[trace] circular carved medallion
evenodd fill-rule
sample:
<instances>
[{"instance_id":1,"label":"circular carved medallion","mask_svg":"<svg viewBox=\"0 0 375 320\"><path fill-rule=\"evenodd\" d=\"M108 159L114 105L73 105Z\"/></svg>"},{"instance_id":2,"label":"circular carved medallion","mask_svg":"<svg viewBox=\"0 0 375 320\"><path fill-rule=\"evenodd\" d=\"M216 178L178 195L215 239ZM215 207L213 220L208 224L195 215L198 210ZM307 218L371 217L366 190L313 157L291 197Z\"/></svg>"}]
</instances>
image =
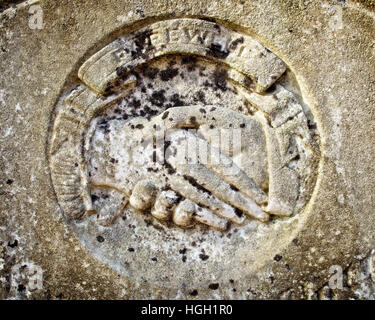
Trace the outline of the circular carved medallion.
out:
<instances>
[{"instance_id":1,"label":"circular carved medallion","mask_svg":"<svg viewBox=\"0 0 375 320\"><path fill-rule=\"evenodd\" d=\"M50 145L50 168L57 199L69 223L82 241L95 256L125 275L170 286L187 282L191 284L219 277L230 279L233 271L245 278L279 247L289 242L308 211L306 207L314 189L320 156L318 132L310 109L304 101L295 76L281 59L253 38L213 22L200 19L175 19L156 22L118 38L88 59L77 72L81 83L64 94L57 105ZM163 276L163 269L167 266L175 271L175 279Z\"/></svg>"}]
</instances>

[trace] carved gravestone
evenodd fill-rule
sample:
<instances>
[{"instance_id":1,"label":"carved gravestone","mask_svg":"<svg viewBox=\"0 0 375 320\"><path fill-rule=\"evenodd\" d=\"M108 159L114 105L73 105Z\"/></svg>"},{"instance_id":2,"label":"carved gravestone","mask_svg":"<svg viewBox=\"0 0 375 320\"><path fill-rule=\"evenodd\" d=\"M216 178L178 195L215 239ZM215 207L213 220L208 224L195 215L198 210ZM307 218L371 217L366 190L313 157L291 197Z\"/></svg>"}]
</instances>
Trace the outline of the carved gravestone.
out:
<instances>
[{"instance_id":1,"label":"carved gravestone","mask_svg":"<svg viewBox=\"0 0 375 320\"><path fill-rule=\"evenodd\" d=\"M329 286L333 268L348 273L347 266L354 259L365 261L373 239L357 235L374 229L374 225L361 218L371 207L366 193L358 203L353 192L358 179L363 179L371 190L372 173L356 171L360 178L349 174L354 165L366 167L370 160L365 156L359 164L340 147L349 143L352 121L341 129L343 118L335 104L341 101L340 89L326 89L341 87L354 90L338 76L331 79L321 53L320 59L312 54L319 47L323 49L324 38L334 47L334 40L348 37L330 30L314 43L306 43L312 32L297 34L290 49L287 42L294 29L275 26L267 30L266 7L249 5L248 13L238 13L246 22L234 21L225 4L217 4L214 14L202 4L204 14L186 13L168 16L169 7L154 17L152 8L128 11L128 19L117 15L116 26L103 22L119 13L100 13L98 19L105 27L98 37L90 31L81 45L74 39L66 40L79 48L72 61L61 50L42 47L39 62L53 81L50 89L43 89L41 82L29 86L38 92L30 101L31 122L40 120L40 126L30 128L33 137L29 144L43 145L41 159L31 155L19 160L16 171L29 170L21 167L23 162L42 163L36 170L42 182L40 189L35 185L13 186L14 179L4 178L8 189L0 195L7 198L3 206L5 221L13 202L26 201L36 206L36 220L22 229L9 222L2 227L7 235L0 239L7 246L3 259L8 283L3 296L13 295L82 298L182 297L251 298L318 298L351 296L355 284L344 284L347 288ZM13 252L13 259L29 262L28 270L11 262L12 250L20 244L31 249L40 237L46 247L22 257ZM58 23L50 21L51 3L46 0L43 15L47 19L39 37L48 37L46 27L58 28ZM75 277L66 282L64 274L85 278L94 283L89 291L78 287ZM37 269L39 284L31 288L24 273L31 268ZM287 9L281 4L276 4L284 23L291 21L286 12L305 12L303 8ZM366 134L370 127L356 127L366 138L351 149L371 148ZM16 114L29 99L20 95L15 110L8 109L4 114ZM327 7L310 4L317 19L322 17ZM9 148L3 147L8 163L4 168L4 176L11 172ZM358 90L354 101L367 101L368 93ZM12 199L19 189L31 195L23 200ZM89 14L98 14L88 1L81 1L80 6L89 8ZM4 138L12 132L11 124L22 125L13 117L4 134ZM21 205L15 216L20 220L29 210ZM361 106L343 111L351 120ZM86 19L81 11L74 11L79 21ZM361 78L368 86L368 91L375 90L373 84ZM26 239L20 239L19 230L26 230ZM280 31L281 37L272 36L273 28ZM60 6L57 11L63 14L69 7ZM16 132L11 143L22 140ZM67 289L57 288L63 280ZM305 22L297 21L298 28L303 28ZM7 107L13 102L1 98ZM37 118L38 111L44 112L45 116ZM256 16L256 22L250 24L251 16ZM23 292L17 289L23 280ZM59 54L64 58L59 67ZM14 11L21 13L25 5ZM43 101L38 110L36 101ZM105 278L105 285L96 282ZM53 256L48 263L47 252ZM49 50L56 52L52 59ZM80 258L73 258L77 250ZM17 59L9 53L9 59Z\"/></svg>"}]
</instances>

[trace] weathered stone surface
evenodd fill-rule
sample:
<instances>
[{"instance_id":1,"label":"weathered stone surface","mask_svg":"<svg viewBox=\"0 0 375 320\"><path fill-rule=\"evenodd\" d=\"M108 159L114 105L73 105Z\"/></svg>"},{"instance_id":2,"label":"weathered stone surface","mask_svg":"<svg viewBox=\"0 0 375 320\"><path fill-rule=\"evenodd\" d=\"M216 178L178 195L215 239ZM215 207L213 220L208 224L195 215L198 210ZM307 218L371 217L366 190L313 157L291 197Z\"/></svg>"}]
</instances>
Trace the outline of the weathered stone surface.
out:
<instances>
[{"instance_id":1,"label":"weathered stone surface","mask_svg":"<svg viewBox=\"0 0 375 320\"><path fill-rule=\"evenodd\" d=\"M225 1L205 3L190 0L173 3L164 0L132 2L124 1L25 1L0 12L0 115L1 119L0 234L0 298L85 299L169 298L306 299L374 298L374 148L374 100L375 92L374 6L369 2L365 5L352 1ZM35 27L36 19L41 17L43 25Z\"/></svg>"}]
</instances>

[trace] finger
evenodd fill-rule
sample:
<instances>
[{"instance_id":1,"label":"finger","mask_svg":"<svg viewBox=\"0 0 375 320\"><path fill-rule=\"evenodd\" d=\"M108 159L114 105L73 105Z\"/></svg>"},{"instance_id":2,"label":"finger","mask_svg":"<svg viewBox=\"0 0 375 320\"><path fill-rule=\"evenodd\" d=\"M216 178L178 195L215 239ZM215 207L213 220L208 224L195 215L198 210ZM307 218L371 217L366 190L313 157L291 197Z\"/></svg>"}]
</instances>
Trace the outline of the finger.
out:
<instances>
[{"instance_id":1,"label":"finger","mask_svg":"<svg viewBox=\"0 0 375 320\"><path fill-rule=\"evenodd\" d=\"M187 143L196 145L198 150L196 150L199 156L202 155L202 157L199 157L199 162L214 172L232 187L232 189L236 189L240 192L259 204L263 204L267 202L267 197L265 194L249 176L240 168L234 163L232 159L208 143L207 141L196 136L192 132L187 132ZM191 143L194 138L197 142ZM207 149L209 157L205 154Z\"/></svg>"},{"instance_id":2,"label":"finger","mask_svg":"<svg viewBox=\"0 0 375 320\"><path fill-rule=\"evenodd\" d=\"M192 181L210 192L215 196L228 204L241 210L251 217L255 218L263 222L269 221L269 215L262 210L253 200L249 199L237 191L232 189L231 186L214 173L204 166L200 164L182 165L176 164L176 170L188 180Z\"/></svg>"},{"instance_id":3,"label":"finger","mask_svg":"<svg viewBox=\"0 0 375 320\"><path fill-rule=\"evenodd\" d=\"M197 205L193 202L187 199L185 199L178 204L174 211L173 216L173 222L177 225L183 227L187 227L193 224L193 215L195 214Z\"/></svg>"},{"instance_id":4,"label":"finger","mask_svg":"<svg viewBox=\"0 0 375 320\"><path fill-rule=\"evenodd\" d=\"M148 181L144 180L142 180L136 184L129 199L129 202L132 207L138 210L145 210L149 208L150 208L154 201L157 191L155 185Z\"/></svg>"},{"instance_id":5,"label":"finger","mask_svg":"<svg viewBox=\"0 0 375 320\"><path fill-rule=\"evenodd\" d=\"M234 208L223 202L211 194L195 183L193 179L189 179L188 177L184 178L177 174L175 174L170 177L169 181L171 188L176 192L188 199L203 207L206 207L216 214L234 223L238 224L242 224L245 218L239 211Z\"/></svg>"},{"instance_id":6,"label":"finger","mask_svg":"<svg viewBox=\"0 0 375 320\"><path fill-rule=\"evenodd\" d=\"M193 222L193 220L211 227L218 230L223 231L227 230L229 222L224 219L219 217L210 211L199 206L193 202L187 199L185 199L177 205L173 214L173 220L175 224L182 227L186 227L190 226Z\"/></svg>"},{"instance_id":7,"label":"finger","mask_svg":"<svg viewBox=\"0 0 375 320\"><path fill-rule=\"evenodd\" d=\"M151 211L151 214L156 218L164 221L169 220L172 215L174 209L178 203L181 198L181 197L171 190L167 190L169 191L164 191L160 192L156 198L156 200L153 207Z\"/></svg>"},{"instance_id":8,"label":"finger","mask_svg":"<svg viewBox=\"0 0 375 320\"><path fill-rule=\"evenodd\" d=\"M218 230L223 231L227 230L229 226L229 222L226 220L216 215L212 212L204 208L197 206L197 209L193 218L197 221L201 223L209 226Z\"/></svg>"}]
</instances>

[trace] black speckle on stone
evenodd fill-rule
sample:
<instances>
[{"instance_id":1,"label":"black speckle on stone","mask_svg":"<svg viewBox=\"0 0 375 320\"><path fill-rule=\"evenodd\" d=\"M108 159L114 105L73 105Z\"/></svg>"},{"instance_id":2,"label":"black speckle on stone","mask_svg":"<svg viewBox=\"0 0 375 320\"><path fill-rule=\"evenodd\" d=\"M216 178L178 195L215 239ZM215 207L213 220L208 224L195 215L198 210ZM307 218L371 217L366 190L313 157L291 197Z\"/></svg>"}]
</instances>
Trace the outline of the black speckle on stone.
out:
<instances>
[{"instance_id":1,"label":"black speckle on stone","mask_svg":"<svg viewBox=\"0 0 375 320\"><path fill-rule=\"evenodd\" d=\"M140 107L141 105L141 101L137 99L131 99L133 100L129 101L129 107L136 109Z\"/></svg>"},{"instance_id":2,"label":"black speckle on stone","mask_svg":"<svg viewBox=\"0 0 375 320\"><path fill-rule=\"evenodd\" d=\"M96 238L98 242L102 243L103 242L106 240L100 235L98 236L96 237L98 238Z\"/></svg>"},{"instance_id":3,"label":"black speckle on stone","mask_svg":"<svg viewBox=\"0 0 375 320\"><path fill-rule=\"evenodd\" d=\"M180 94L173 94L170 98L169 100L173 103L173 107L183 106L184 105L184 101L182 101L179 95Z\"/></svg>"},{"instance_id":4,"label":"black speckle on stone","mask_svg":"<svg viewBox=\"0 0 375 320\"><path fill-rule=\"evenodd\" d=\"M223 91L226 91L227 89L227 80L228 76L227 74L227 70L218 68L218 69L215 70L213 74L213 79L215 84L217 88Z\"/></svg>"},{"instance_id":5,"label":"black speckle on stone","mask_svg":"<svg viewBox=\"0 0 375 320\"><path fill-rule=\"evenodd\" d=\"M169 113L167 110L166 113L165 111L163 115L162 116L163 121L164 120L168 117Z\"/></svg>"},{"instance_id":6,"label":"black speckle on stone","mask_svg":"<svg viewBox=\"0 0 375 320\"><path fill-rule=\"evenodd\" d=\"M151 103L159 107L163 106L163 105L166 100L164 93L165 95L165 90L161 89L163 90L159 90L152 93L150 100Z\"/></svg>"},{"instance_id":7,"label":"black speckle on stone","mask_svg":"<svg viewBox=\"0 0 375 320\"><path fill-rule=\"evenodd\" d=\"M196 123L196 118L197 117L193 116L191 117L190 118L190 122L192 123Z\"/></svg>"},{"instance_id":8,"label":"black speckle on stone","mask_svg":"<svg viewBox=\"0 0 375 320\"><path fill-rule=\"evenodd\" d=\"M224 59L228 56L229 52L228 50L223 50L221 45L212 43L207 51L207 54L212 57L220 59Z\"/></svg>"},{"instance_id":9,"label":"black speckle on stone","mask_svg":"<svg viewBox=\"0 0 375 320\"><path fill-rule=\"evenodd\" d=\"M209 289L213 290L217 290L219 288L219 284L217 283L212 283L208 286L209 288Z\"/></svg>"},{"instance_id":10,"label":"black speckle on stone","mask_svg":"<svg viewBox=\"0 0 375 320\"><path fill-rule=\"evenodd\" d=\"M187 250L186 248L182 248L184 249L180 249L179 252L181 254L185 254Z\"/></svg>"},{"instance_id":11,"label":"black speckle on stone","mask_svg":"<svg viewBox=\"0 0 375 320\"><path fill-rule=\"evenodd\" d=\"M231 44L230 43L230 48L231 50L235 50L237 48L238 44L242 44L244 42L244 38L242 37L239 38L234 40L233 40Z\"/></svg>"},{"instance_id":12,"label":"black speckle on stone","mask_svg":"<svg viewBox=\"0 0 375 320\"><path fill-rule=\"evenodd\" d=\"M130 247L128 249L129 252L134 252L136 250L134 248Z\"/></svg>"},{"instance_id":13,"label":"black speckle on stone","mask_svg":"<svg viewBox=\"0 0 375 320\"><path fill-rule=\"evenodd\" d=\"M202 113L206 114L206 110L202 108L201 108L198 110Z\"/></svg>"},{"instance_id":14,"label":"black speckle on stone","mask_svg":"<svg viewBox=\"0 0 375 320\"><path fill-rule=\"evenodd\" d=\"M150 44L151 42L150 37L152 33L152 30L144 30L146 31L140 33L135 36L134 40L135 46L135 50L131 51L131 54L133 58L136 58L141 56L144 54L142 54L146 46Z\"/></svg>"},{"instance_id":15,"label":"black speckle on stone","mask_svg":"<svg viewBox=\"0 0 375 320\"><path fill-rule=\"evenodd\" d=\"M152 80L154 80L158 74L159 70L159 69L151 67L145 67L142 71L143 75L148 78Z\"/></svg>"},{"instance_id":16,"label":"black speckle on stone","mask_svg":"<svg viewBox=\"0 0 375 320\"><path fill-rule=\"evenodd\" d=\"M8 179L6 182L6 184L11 185L14 181L12 179Z\"/></svg>"},{"instance_id":17,"label":"black speckle on stone","mask_svg":"<svg viewBox=\"0 0 375 320\"><path fill-rule=\"evenodd\" d=\"M196 290L194 290L189 293L191 296L197 296L198 295L198 291Z\"/></svg>"},{"instance_id":18,"label":"black speckle on stone","mask_svg":"<svg viewBox=\"0 0 375 320\"><path fill-rule=\"evenodd\" d=\"M18 246L18 241L16 238L13 243L8 242L8 246L11 248L14 248Z\"/></svg>"},{"instance_id":19,"label":"black speckle on stone","mask_svg":"<svg viewBox=\"0 0 375 320\"><path fill-rule=\"evenodd\" d=\"M317 129L317 125L316 124L311 122L311 120L308 120L307 124L309 129L312 130L313 130Z\"/></svg>"},{"instance_id":20,"label":"black speckle on stone","mask_svg":"<svg viewBox=\"0 0 375 320\"><path fill-rule=\"evenodd\" d=\"M233 281L235 280L231 279L228 281L233 284L235 282Z\"/></svg>"},{"instance_id":21,"label":"black speckle on stone","mask_svg":"<svg viewBox=\"0 0 375 320\"><path fill-rule=\"evenodd\" d=\"M240 128L245 128L246 126L243 122L241 125L240 123Z\"/></svg>"},{"instance_id":22,"label":"black speckle on stone","mask_svg":"<svg viewBox=\"0 0 375 320\"><path fill-rule=\"evenodd\" d=\"M195 64L197 61L197 57L195 56L190 55L192 56L184 56L181 61L182 64Z\"/></svg>"},{"instance_id":23,"label":"black speckle on stone","mask_svg":"<svg viewBox=\"0 0 375 320\"><path fill-rule=\"evenodd\" d=\"M233 185L230 185L230 187L232 190L237 192L238 190L239 192L239 189Z\"/></svg>"},{"instance_id":24,"label":"black speckle on stone","mask_svg":"<svg viewBox=\"0 0 375 320\"><path fill-rule=\"evenodd\" d=\"M280 261L282 258L282 256L277 254L277 255L274 256L274 260L276 261Z\"/></svg>"},{"instance_id":25,"label":"black speckle on stone","mask_svg":"<svg viewBox=\"0 0 375 320\"><path fill-rule=\"evenodd\" d=\"M185 262L186 262L187 258L186 255L183 255L182 257L182 261Z\"/></svg>"},{"instance_id":26,"label":"black speckle on stone","mask_svg":"<svg viewBox=\"0 0 375 320\"><path fill-rule=\"evenodd\" d=\"M243 213L240 209L236 208L235 209L235 213L238 217L242 217L243 215Z\"/></svg>"},{"instance_id":27,"label":"black speckle on stone","mask_svg":"<svg viewBox=\"0 0 375 320\"><path fill-rule=\"evenodd\" d=\"M147 117L148 119L158 114L158 111L150 108L150 107L146 105L145 107L144 105L144 109L147 115Z\"/></svg>"},{"instance_id":28,"label":"black speckle on stone","mask_svg":"<svg viewBox=\"0 0 375 320\"><path fill-rule=\"evenodd\" d=\"M160 73L160 79L163 81L168 81L172 79L178 75L178 69L174 68L168 68L170 69L162 70Z\"/></svg>"},{"instance_id":29,"label":"black speckle on stone","mask_svg":"<svg viewBox=\"0 0 375 320\"><path fill-rule=\"evenodd\" d=\"M271 284L275 283L274 282L275 278L272 276L269 277Z\"/></svg>"},{"instance_id":30,"label":"black speckle on stone","mask_svg":"<svg viewBox=\"0 0 375 320\"><path fill-rule=\"evenodd\" d=\"M141 124L137 124L135 127L138 129L142 129L145 127Z\"/></svg>"},{"instance_id":31,"label":"black speckle on stone","mask_svg":"<svg viewBox=\"0 0 375 320\"><path fill-rule=\"evenodd\" d=\"M125 75L127 71L127 69L125 67L121 66L116 68L116 72L117 76L121 77Z\"/></svg>"},{"instance_id":32,"label":"black speckle on stone","mask_svg":"<svg viewBox=\"0 0 375 320\"><path fill-rule=\"evenodd\" d=\"M199 258L203 261L205 261L209 259L209 256L203 253L201 253L200 255L199 253Z\"/></svg>"},{"instance_id":33,"label":"black speckle on stone","mask_svg":"<svg viewBox=\"0 0 375 320\"><path fill-rule=\"evenodd\" d=\"M18 292L22 292L26 290L26 288L23 284L19 284L18 286L18 290L17 288Z\"/></svg>"},{"instance_id":34,"label":"black speckle on stone","mask_svg":"<svg viewBox=\"0 0 375 320\"><path fill-rule=\"evenodd\" d=\"M286 269L289 271L290 271L290 267L289 264L285 264Z\"/></svg>"},{"instance_id":35,"label":"black speckle on stone","mask_svg":"<svg viewBox=\"0 0 375 320\"><path fill-rule=\"evenodd\" d=\"M138 8L136 10L136 14L138 14L142 17L145 17L145 15L143 11L144 10L142 10Z\"/></svg>"},{"instance_id":36,"label":"black speckle on stone","mask_svg":"<svg viewBox=\"0 0 375 320\"><path fill-rule=\"evenodd\" d=\"M196 100L204 104L206 104L206 101L204 92L200 90L200 91L197 92L195 100Z\"/></svg>"},{"instance_id":37,"label":"black speckle on stone","mask_svg":"<svg viewBox=\"0 0 375 320\"><path fill-rule=\"evenodd\" d=\"M157 258L155 257L151 258L152 261L157 262Z\"/></svg>"}]
</instances>

